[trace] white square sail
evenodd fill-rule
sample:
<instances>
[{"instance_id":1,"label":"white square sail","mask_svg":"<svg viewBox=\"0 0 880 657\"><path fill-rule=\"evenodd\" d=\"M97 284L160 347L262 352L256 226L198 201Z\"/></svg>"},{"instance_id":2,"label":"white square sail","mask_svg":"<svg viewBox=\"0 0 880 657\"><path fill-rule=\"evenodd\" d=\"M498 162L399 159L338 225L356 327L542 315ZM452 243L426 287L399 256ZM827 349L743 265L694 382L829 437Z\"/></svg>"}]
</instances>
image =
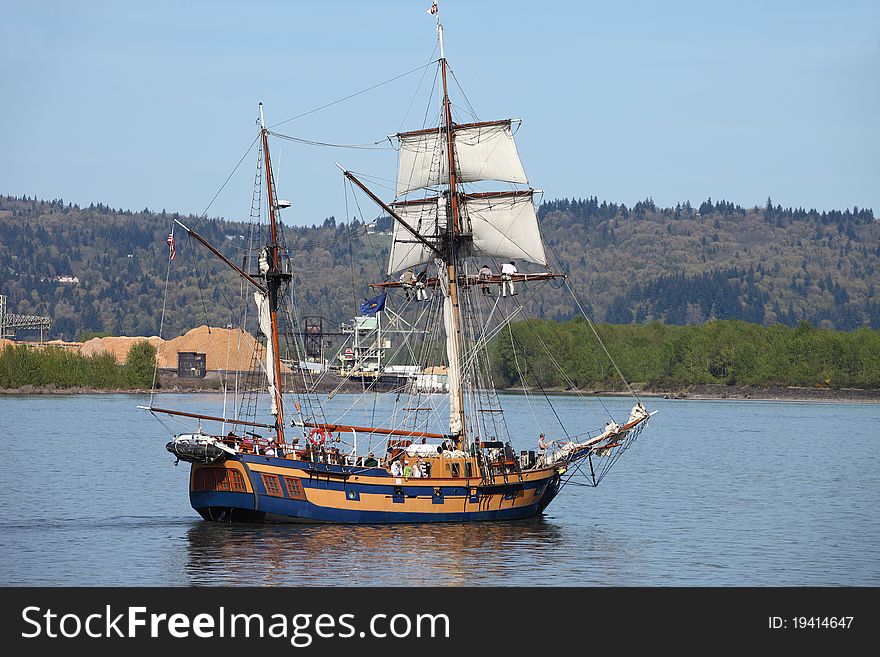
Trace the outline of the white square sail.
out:
<instances>
[{"instance_id":1,"label":"white square sail","mask_svg":"<svg viewBox=\"0 0 880 657\"><path fill-rule=\"evenodd\" d=\"M453 126L458 181L464 183L491 180L527 184L528 180L519 157L512 132L510 120ZM445 129L431 129L397 134L400 145L398 176L396 190L398 196L413 190L437 185L448 182L448 160Z\"/></svg>"},{"instance_id":2,"label":"white square sail","mask_svg":"<svg viewBox=\"0 0 880 657\"><path fill-rule=\"evenodd\" d=\"M463 196L463 214L473 236L471 255L479 255L518 260L525 260L542 265L547 265L545 251L541 238L533 198L533 189L522 192L506 192L466 195Z\"/></svg>"},{"instance_id":3,"label":"white square sail","mask_svg":"<svg viewBox=\"0 0 880 657\"><path fill-rule=\"evenodd\" d=\"M390 205L402 220L429 241L433 241L446 230L446 197L442 196L413 201L397 203ZM431 262L435 256L434 252L418 240L395 219L393 233L393 240L388 267L388 274Z\"/></svg>"}]
</instances>

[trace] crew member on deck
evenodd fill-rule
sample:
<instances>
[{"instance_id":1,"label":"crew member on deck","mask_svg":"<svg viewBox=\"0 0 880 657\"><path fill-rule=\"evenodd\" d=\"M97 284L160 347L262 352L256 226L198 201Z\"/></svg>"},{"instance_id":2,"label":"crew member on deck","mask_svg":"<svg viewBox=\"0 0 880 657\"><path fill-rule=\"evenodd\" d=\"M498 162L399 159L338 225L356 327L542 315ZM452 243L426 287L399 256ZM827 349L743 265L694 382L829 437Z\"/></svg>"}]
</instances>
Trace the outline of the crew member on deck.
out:
<instances>
[{"instance_id":1,"label":"crew member on deck","mask_svg":"<svg viewBox=\"0 0 880 657\"><path fill-rule=\"evenodd\" d=\"M514 290L514 284L513 286L512 276L518 272L514 262L510 261L509 263L503 263L501 267L502 289L502 296L507 297L507 291L508 285L511 296L515 296L517 294Z\"/></svg>"}]
</instances>

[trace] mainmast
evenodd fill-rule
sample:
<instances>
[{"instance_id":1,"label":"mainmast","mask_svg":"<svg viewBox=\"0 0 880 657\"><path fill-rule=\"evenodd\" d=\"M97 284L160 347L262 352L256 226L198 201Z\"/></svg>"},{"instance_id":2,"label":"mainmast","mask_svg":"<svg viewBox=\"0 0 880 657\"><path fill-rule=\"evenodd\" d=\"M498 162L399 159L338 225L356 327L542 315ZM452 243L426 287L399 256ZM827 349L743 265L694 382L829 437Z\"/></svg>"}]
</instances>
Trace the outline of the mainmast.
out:
<instances>
[{"instance_id":1,"label":"mainmast","mask_svg":"<svg viewBox=\"0 0 880 657\"><path fill-rule=\"evenodd\" d=\"M271 342L273 354L271 365L273 369L274 396L273 411L275 411L277 437L279 442L284 443L284 420L282 396L283 392L281 370L277 315L279 290L287 276L281 272L277 234L276 205L274 195L273 182L268 143L268 131L265 126L262 103L259 103L260 121L268 195L271 243L267 247L267 271L263 272L265 274L268 292L269 312L271 327L271 335L267 336Z\"/></svg>"},{"instance_id":2,"label":"mainmast","mask_svg":"<svg viewBox=\"0 0 880 657\"><path fill-rule=\"evenodd\" d=\"M460 231L459 204L457 192L457 177L455 161L453 126L450 101L447 86L447 64L443 47L443 28L438 13L437 28L441 58L440 62L443 91L443 112L446 131L449 179L448 206L451 221L448 227L449 246L446 252L446 267L448 279L448 293L444 297L444 323L447 333L448 376L450 400L450 432L460 437L460 448L467 450L467 438L465 433L464 398L462 386L461 357L461 326L457 284L457 250Z\"/></svg>"},{"instance_id":3,"label":"mainmast","mask_svg":"<svg viewBox=\"0 0 880 657\"><path fill-rule=\"evenodd\" d=\"M438 286L442 292L444 330L449 371L449 432L464 450L469 446L462 367L463 336L459 264L469 257L511 258L547 265L533 200L533 190L474 194L461 193L461 185L486 180L497 180L517 184L528 184L514 141L511 126L513 119L455 125L453 121L448 85L448 64L444 53L443 28L438 16L436 27L439 42L442 95L437 127L396 133L400 145L398 172L395 190L396 201L386 205L351 173L343 169L343 173L395 219L388 274L438 261ZM418 190L431 190L425 198L401 200L403 196ZM449 188L445 193L430 195L438 187ZM429 12L439 15L436 1Z\"/></svg>"}]
</instances>

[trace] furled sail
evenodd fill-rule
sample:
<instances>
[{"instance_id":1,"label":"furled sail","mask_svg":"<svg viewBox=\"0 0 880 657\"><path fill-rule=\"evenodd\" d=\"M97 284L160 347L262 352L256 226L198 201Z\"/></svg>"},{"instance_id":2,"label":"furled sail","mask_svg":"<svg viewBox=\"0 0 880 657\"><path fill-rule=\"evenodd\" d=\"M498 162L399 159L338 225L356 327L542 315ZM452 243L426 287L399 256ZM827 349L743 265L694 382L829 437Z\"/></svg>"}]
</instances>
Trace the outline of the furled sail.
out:
<instances>
[{"instance_id":1,"label":"furled sail","mask_svg":"<svg viewBox=\"0 0 880 657\"><path fill-rule=\"evenodd\" d=\"M450 414L449 423L451 435L460 435L463 429L462 422L461 393L462 375L461 377L460 345L458 341L458 333L456 329L455 312L450 294L449 278L445 267L441 266L439 278L443 297L443 316L448 362L448 378Z\"/></svg>"},{"instance_id":2,"label":"furled sail","mask_svg":"<svg viewBox=\"0 0 880 657\"><path fill-rule=\"evenodd\" d=\"M391 206L401 219L429 241L434 241L446 231L446 198L442 196L413 201L396 203ZM388 266L388 274L431 262L435 258L435 253L418 240L398 222L394 221L393 240Z\"/></svg>"},{"instance_id":3,"label":"furled sail","mask_svg":"<svg viewBox=\"0 0 880 657\"><path fill-rule=\"evenodd\" d=\"M511 120L454 125L454 146L456 158L458 181L463 183L491 180L528 184L528 180L519 157L511 129ZM447 140L444 129L423 130L398 134L399 147L399 166L396 192L399 196L413 190L432 186L448 182L448 156L446 152Z\"/></svg>"},{"instance_id":4,"label":"furled sail","mask_svg":"<svg viewBox=\"0 0 880 657\"><path fill-rule=\"evenodd\" d=\"M276 391L274 379L274 358L273 343L271 338L272 332L270 309L270 304L268 295L260 291L255 291L254 296L258 311L258 319L261 332L266 336L266 354L265 371L268 381L268 390L271 403L271 414L277 416L278 411L276 399Z\"/></svg>"},{"instance_id":5,"label":"furled sail","mask_svg":"<svg viewBox=\"0 0 880 657\"><path fill-rule=\"evenodd\" d=\"M518 260L525 260L542 265L547 264L544 247L541 239L533 197L534 191L528 190L521 192L503 192L463 195L463 214L466 225L464 230L472 232L471 256L481 255Z\"/></svg>"}]
</instances>

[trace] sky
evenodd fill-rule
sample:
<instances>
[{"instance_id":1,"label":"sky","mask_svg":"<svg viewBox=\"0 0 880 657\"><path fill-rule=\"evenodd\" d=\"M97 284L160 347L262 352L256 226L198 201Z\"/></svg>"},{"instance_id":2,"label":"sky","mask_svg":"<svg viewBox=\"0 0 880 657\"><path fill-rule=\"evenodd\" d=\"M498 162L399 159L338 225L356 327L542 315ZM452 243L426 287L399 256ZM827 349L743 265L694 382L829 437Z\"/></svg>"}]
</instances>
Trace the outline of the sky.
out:
<instances>
[{"instance_id":1,"label":"sky","mask_svg":"<svg viewBox=\"0 0 880 657\"><path fill-rule=\"evenodd\" d=\"M608 2L439 0L447 58L467 101L453 88L457 108L471 104L480 120L520 118L517 145L532 186L544 190L545 199L592 196L629 205L651 196L659 206L721 198L748 207L767 202L824 210L856 206L880 210L880 3L873 1ZM208 2L158 0L125 2L0 0L0 194L109 206L245 219L250 211L256 151L247 151L257 136L258 102L263 101L268 126L293 137L336 144L373 144L400 130L420 128L438 109L429 99L437 34L427 0ZM283 219L290 224L321 223L326 216L374 218L379 212L366 197L347 194L336 163L371 176L381 197L391 201L397 154L392 150L328 148L275 139L270 144L280 197L292 202Z\"/></svg>"}]
</instances>

